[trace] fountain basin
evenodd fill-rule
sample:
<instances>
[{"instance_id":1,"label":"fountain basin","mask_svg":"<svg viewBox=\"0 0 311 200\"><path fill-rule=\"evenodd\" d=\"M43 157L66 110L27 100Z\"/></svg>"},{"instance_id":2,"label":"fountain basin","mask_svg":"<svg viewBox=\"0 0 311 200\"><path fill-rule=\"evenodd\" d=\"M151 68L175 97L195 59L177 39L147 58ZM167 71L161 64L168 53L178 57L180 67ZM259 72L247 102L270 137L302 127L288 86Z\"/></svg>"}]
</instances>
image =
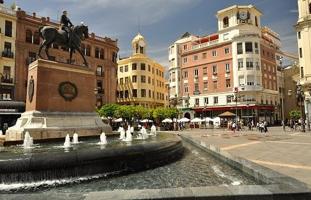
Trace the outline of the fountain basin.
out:
<instances>
[{"instance_id":1,"label":"fountain basin","mask_svg":"<svg viewBox=\"0 0 311 200\"><path fill-rule=\"evenodd\" d=\"M113 145L103 149L101 145L91 145L86 148L72 147L65 151L62 147L58 150L48 151L35 151L28 153L21 153L1 152L0 157L0 182L4 183L27 182L46 180L85 176L106 173L125 173L147 169L166 164L170 162L174 161L182 156L184 151L180 137L172 135L167 135L164 137L148 141L134 142L129 144L125 143L121 143L121 145Z\"/></svg>"}]
</instances>

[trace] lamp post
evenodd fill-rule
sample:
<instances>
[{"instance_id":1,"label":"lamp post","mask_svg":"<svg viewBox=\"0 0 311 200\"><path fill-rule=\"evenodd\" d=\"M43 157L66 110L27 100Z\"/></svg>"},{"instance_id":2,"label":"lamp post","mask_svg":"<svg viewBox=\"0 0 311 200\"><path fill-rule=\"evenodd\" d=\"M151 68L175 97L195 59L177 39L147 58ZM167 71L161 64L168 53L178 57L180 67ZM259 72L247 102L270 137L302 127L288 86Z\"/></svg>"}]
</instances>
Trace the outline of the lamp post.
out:
<instances>
[{"instance_id":1,"label":"lamp post","mask_svg":"<svg viewBox=\"0 0 311 200\"><path fill-rule=\"evenodd\" d=\"M300 101L301 117L301 122L302 130L300 131L305 132L305 122L304 107L303 105L304 101L304 92L302 86L303 85L298 84L297 87L296 96L298 100L299 103Z\"/></svg>"},{"instance_id":2,"label":"lamp post","mask_svg":"<svg viewBox=\"0 0 311 200\"><path fill-rule=\"evenodd\" d=\"M283 82L282 80L283 84L283 90L281 92L281 96L282 94L281 99L281 110L282 114L281 112L282 118L282 123L283 131L285 131L285 119L284 104L284 89L285 85L284 74L283 72L283 78L282 76ZM282 56L279 58L280 66L282 69L282 60L283 58Z\"/></svg>"}]
</instances>

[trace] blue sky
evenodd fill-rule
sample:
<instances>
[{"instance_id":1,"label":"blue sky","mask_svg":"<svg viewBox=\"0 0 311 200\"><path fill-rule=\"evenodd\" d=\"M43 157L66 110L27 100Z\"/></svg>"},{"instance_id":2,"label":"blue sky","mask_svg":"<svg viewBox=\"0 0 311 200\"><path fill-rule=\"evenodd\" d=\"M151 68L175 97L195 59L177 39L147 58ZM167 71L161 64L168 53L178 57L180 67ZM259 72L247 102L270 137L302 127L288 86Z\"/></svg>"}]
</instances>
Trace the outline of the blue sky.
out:
<instances>
[{"instance_id":1,"label":"blue sky","mask_svg":"<svg viewBox=\"0 0 311 200\"><path fill-rule=\"evenodd\" d=\"M69 16L74 24L78 24L82 21L89 26L90 31L95 33L100 36L105 36L118 39L121 57L128 56L131 52L130 42L139 30L140 23L140 32L144 35L148 45L147 54L154 59L165 66L168 66L168 46L185 32L189 32L196 35L203 35L212 33L217 31L217 27L215 14L219 10L232 5L239 4L247 5L252 4L259 8L263 12L262 25L268 26L280 34L284 50L290 52L297 53L296 33L293 27L297 20L297 0L15 0L17 6L30 13L35 12L41 16L49 16L54 19L59 19L62 10L65 9L69 12ZM14 0L4 0L6 5L10 5Z\"/></svg>"}]
</instances>

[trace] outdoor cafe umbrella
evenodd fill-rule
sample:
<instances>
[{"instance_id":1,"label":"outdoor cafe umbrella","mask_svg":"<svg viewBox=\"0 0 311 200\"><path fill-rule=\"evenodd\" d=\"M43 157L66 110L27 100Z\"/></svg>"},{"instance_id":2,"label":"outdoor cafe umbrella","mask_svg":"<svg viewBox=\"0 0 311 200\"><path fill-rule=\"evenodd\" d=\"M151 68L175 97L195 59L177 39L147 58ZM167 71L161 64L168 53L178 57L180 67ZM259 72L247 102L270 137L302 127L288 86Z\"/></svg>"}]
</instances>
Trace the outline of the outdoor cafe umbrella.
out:
<instances>
[{"instance_id":1,"label":"outdoor cafe umbrella","mask_svg":"<svg viewBox=\"0 0 311 200\"><path fill-rule=\"evenodd\" d=\"M139 121L143 123L153 122L153 120L145 119Z\"/></svg>"},{"instance_id":2,"label":"outdoor cafe umbrella","mask_svg":"<svg viewBox=\"0 0 311 200\"><path fill-rule=\"evenodd\" d=\"M203 120L199 118L195 118L190 121L194 123L202 122Z\"/></svg>"},{"instance_id":3,"label":"outdoor cafe umbrella","mask_svg":"<svg viewBox=\"0 0 311 200\"><path fill-rule=\"evenodd\" d=\"M182 118L177 121L179 122L187 122L191 121L187 118Z\"/></svg>"},{"instance_id":4,"label":"outdoor cafe umbrella","mask_svg":"<svg viewBox=\"0 0 311 200\"><path fill-rule=\"evenodd\" d=\"M167 118L161 121L164 123L172 123L173 121L171 119Z\"/></svg>"},{"instance_id":5,"label":"outdoor cafe umbrella","mask_svg":"<svg viewBox=\"0 0 311 200\"><path fill-rule=\"evenodd\" d=\"M119 119L115 119L114 122L122 122L124 120L121 118L117 118Z\"/></svg>"}]
</instances>

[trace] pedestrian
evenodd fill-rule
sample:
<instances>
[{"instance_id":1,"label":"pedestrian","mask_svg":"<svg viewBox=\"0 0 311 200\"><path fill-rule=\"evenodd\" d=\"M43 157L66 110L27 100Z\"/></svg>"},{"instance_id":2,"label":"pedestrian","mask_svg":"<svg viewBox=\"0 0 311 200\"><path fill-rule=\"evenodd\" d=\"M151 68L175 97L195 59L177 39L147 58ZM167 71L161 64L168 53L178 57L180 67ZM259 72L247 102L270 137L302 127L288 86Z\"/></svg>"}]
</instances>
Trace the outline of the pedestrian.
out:
<instances>
[{"instance_id":1,"label":"pedestrian","mask_svg":"<svg viewBox=\"0 0 311 200\"><path fill-rule=\"evenodd\" d=\"M268 125L267 121L264 121L263 125L264 127L264 133L267 133L268 131L268 127L267 129Z\"/></svg>"},{"instance_id":2,"label":"pedestrian","mask_svg":"<svg viewBox=\"0 0 311 200\"><path fill-rule=\"evenodd\" d=\"M235 133L236 127L236 123L234 122L233 121L232 126L233 133Z\"/></svg>"}]
</instances>

